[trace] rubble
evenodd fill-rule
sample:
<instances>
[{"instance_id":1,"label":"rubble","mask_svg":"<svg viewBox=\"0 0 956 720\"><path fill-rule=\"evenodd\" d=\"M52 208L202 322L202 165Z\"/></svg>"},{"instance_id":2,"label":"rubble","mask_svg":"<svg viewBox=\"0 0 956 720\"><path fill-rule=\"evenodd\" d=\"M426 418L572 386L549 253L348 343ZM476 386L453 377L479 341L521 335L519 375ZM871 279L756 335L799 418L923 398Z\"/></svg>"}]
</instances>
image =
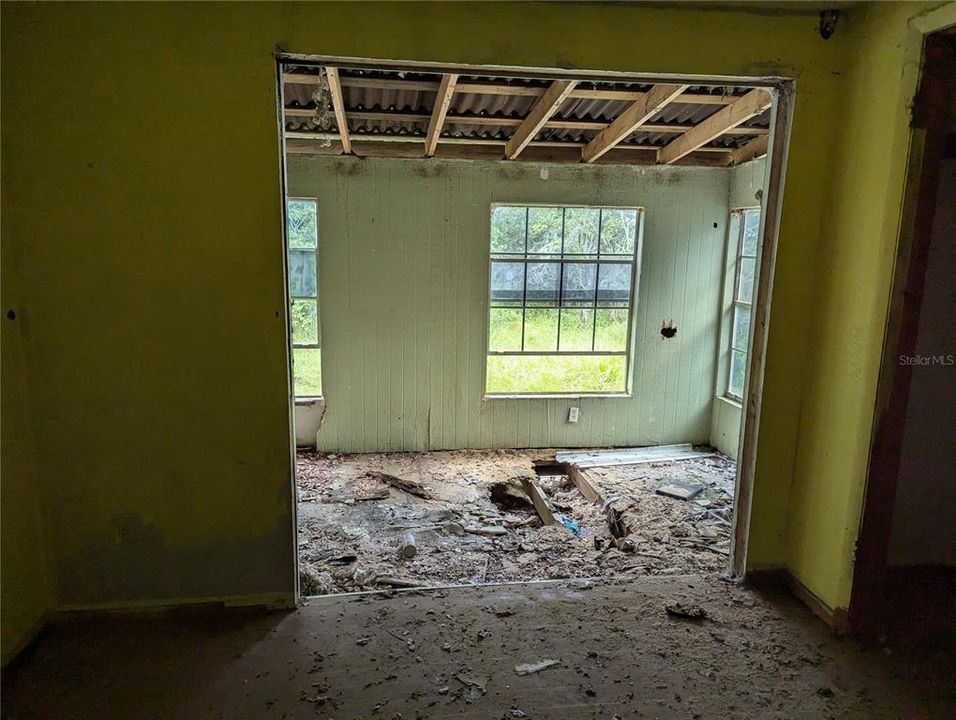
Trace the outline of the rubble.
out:
<instances>
[{"instance_id":1,"label":"rubble","mask_svg":"<svg viewBox=\"0 0 956 720\"><path fill-rule=\"evenodd\" d=\"M725 572L730 548L734 463L721 455L681 461L587 469L590 478L609 499L602 504L589 501L554 462L552 450L492 450L326 456L319 453L299 453L297 460L300 584L304 596L373 589L554 579L713 573ZM679 500L654 493L661 484L681 478L704 488L693 500ZM543 525L541 512L553 514L555 525ZM536 463L548 474L533 475ZM538 496L537 507L525 489ZM414 553L408 545L409 533L413 539Z\"/></svg>"}]
</instances>

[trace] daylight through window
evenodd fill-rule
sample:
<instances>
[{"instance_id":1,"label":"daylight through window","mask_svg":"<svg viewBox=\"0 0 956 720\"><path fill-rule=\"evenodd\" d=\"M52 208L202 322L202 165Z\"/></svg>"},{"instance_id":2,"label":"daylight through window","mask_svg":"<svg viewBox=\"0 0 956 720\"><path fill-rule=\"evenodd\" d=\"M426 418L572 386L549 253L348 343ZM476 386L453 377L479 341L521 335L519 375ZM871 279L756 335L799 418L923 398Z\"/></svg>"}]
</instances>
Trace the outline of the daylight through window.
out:
<instances>
[{"instance_id":1,"label":"daylight through window","mask_svg":"<svg viewBox=\"0 0 956 720\"><path fill-rule=\"evenodd\" d=\"M737 256L736 262L730 356L730 368L727 395L739 401L743 397L751 319L752 301L754 290L760 219L760 209L749 209L734 210L731 215L730 231L732 238L736 238Z\"/></svg>"},{"instance_id":2,"label":"daylight through window","mask_svg":"<svg viewBox=\"0 0 956 720\"><path fill-rule=\"evenodd\" d=\"M294 387L295 397L315 397L321 395L320 328L318 300L318 278L317 274L318 244L317 201L313 199L289 198L287 202L287 210L289 261L289 292L291 300Z\"/></svg>"},{"instance_id":3,"label":"daylight through window","mask_svg":"<svg viewBox=\"0 0 956 720\"><path fill-rule=\"evenodd\" d=\"M640 208L496 205L491 212L490 309L486 388L488 394L550 394L627 393L633 299L643 213Z\"/></svg>"}]
</instances>

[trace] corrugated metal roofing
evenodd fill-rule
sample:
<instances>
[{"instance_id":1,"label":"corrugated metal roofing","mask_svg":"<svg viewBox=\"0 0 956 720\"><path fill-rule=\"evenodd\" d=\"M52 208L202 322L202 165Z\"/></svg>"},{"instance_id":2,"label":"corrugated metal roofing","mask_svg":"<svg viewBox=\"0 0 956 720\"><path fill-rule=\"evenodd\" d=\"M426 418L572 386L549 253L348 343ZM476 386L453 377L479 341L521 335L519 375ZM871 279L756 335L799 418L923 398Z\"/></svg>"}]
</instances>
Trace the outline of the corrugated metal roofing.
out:
<instances>
[{"instance_id":1,"label":"corrugated metal roofing","mask_svg":"<svg viewBox=\"0 0 956 720\"><path fill-rule=\"evenodd\" d=\"M340 69L340 73L350 132L357 135L374 134L425 136L429 118L437 93L433 90L388 87L385 83L396 82L438 85L441 75L433 74ZM457 138L507 140L537 100L537 96L455 92L441 136ZM630 100L578 98L572 96L563 102L550 121L582 121L607 125L629 106ZM676 102L670 104L649 121L653 124L675 124L691 128L722 108L722 104L694 104ZM534 139L541 141L585 143L594 137L598 129L546 127ZM316 86L300 83L285 83L283 89L285 108L314 109L313 92ZM458 86L485 83L504 84L543 91L549 83L538 80L519 80L481 76L460 76ZM663 146L681 133L639 130L620 143ZM632 83L584 83L576 89L645 91L651 86ZM741 96L750 88L729 86L722 87L694 86L688 92L722 96ZM753 134L731 134L718 136L709 146L734 149L754 138ZM314 132L321 130L309 117L287 116L284 123L288 131ZM769 125L769 110L744 123L745 127L766 129ZM363 113L383 113L411 115L407 120L399 117L379 118L363 117ZM285 68L298 74L316 74L316 68ZM454 116L467 116L476 120L466 124L453 122ZM489 118L488 124L476 122L480 118ZM366 86L371 81L382 86ZM352 81L363 82L357 87Z\"/></svg>"}]
</instances>

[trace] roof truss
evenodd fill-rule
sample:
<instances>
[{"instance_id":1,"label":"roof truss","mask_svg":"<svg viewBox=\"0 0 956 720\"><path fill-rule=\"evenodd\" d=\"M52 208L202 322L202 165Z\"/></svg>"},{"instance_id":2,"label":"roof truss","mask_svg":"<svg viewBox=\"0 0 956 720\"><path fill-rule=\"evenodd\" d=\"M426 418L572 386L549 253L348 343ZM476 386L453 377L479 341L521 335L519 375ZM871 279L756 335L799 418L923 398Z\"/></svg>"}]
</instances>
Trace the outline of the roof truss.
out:
<instances>
[{"instance_id":1,"label":"roof truss","mask_svg":"<svg viewBox=\"0 0 956 720\"><path fill-rule=\"evenodd\" d=\"M545 84L539 78L495 77L493 67L480 77L453 73L326 67L318 71L283 71L284 126L289 151L408 157L449 157L597 163L735 165L766 153L769 131L766 110L772 101L769 91L742 86L691 86L673 83L643 84L620 81L558 79ZM327 83L337 131L324 130L313 122L316 112L310 88L324 78Z\"/></svg>"}]
</instances>

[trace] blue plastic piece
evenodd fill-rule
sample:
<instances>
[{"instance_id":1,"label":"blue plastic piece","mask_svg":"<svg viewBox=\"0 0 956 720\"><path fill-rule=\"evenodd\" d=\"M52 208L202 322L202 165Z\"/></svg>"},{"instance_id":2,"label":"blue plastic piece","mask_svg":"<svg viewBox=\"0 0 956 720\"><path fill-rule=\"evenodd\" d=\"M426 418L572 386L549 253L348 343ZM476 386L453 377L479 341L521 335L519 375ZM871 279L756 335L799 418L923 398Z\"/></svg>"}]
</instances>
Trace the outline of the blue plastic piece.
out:
<instances>
[{"instance_id":1,"label":"blue plastic piece","mask_svg":"<svg viewBox=\"0 0 956 720\"><path fill-rule=\"evenodd\" d=\"M562 514L557 514L556 516L560 523L576 535L580 536L581 532L580 526L574 519Z\"/></svg>"}]
</instances>

